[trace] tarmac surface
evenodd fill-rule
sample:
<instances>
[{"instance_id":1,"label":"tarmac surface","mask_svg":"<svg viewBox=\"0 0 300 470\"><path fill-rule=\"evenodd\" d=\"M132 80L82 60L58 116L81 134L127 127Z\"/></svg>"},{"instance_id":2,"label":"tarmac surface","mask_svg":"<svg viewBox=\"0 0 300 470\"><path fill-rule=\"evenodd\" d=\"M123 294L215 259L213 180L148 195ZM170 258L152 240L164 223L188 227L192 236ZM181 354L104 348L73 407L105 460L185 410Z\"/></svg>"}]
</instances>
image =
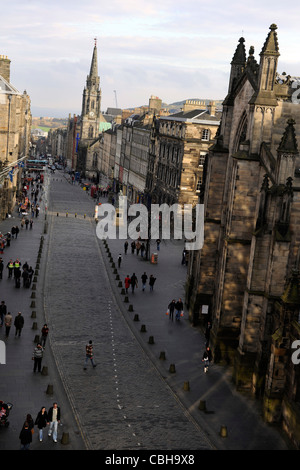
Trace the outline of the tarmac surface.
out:
<instances>
[{"instance_id":1,"label":"tarmac surface","mask_svg":"<svg viewBox=\"0 0 300 470\"><path fill-rule=\"evenodd\" d=\"M104 242L97 238L94 217L95 202L80 186L70 184L68 176L62 172L46 175L39 217L34 218L33 230L22 229L17 240L13 240L2 256L6 265L10 258L28 262L35 270L35 289L15 288L13 280L7 278L6 269L0 284L0 299L5 301L14 318L20 310L26 321L20 338L14 336L14 326L7 339L1 327L0 338L6 345L6 364L0 365L0 399L13 404L9 428L0 428L0 450L19 450L19 433L28 412L35 418L42 405L48 409L56 400L62 411L62 421L59 427L58 442L54 443L45 430L43 442L38 441L37 427L33 438L31 450L109 450L133 452L139 450L288 450L289 446L279 429L262 422L260 402L236 391L228 369L213 363L207 375L203 372L202 357L205 345L204 335L199 327L193 327L186 314L179 322L173 321L166 315L167 305L174 298L183 298L186 268L181 265L182 241L163 241L159 252L151 242L151 253L158 252L158 263L154 264L131 252L130 246L126 256L123 248L124 240L108 240L108 246L116 267L110 261ZM45 350L42 374L33 373L32 351L44 322L48 324L50 331ZM138 286L133 295L129 289L127 298L122 292L125 276L134 272L138 276ZM84 371L85 344L93 339L96 369L89 365ZM156 281L153 292L141 289L141 276L144 272L155 275ZM5 233L21 221L15 212L12 218L0 222L0 232ZM122 256L121 268L117 268L117 259L120 252Z\"/></svg>"}]
</instances>

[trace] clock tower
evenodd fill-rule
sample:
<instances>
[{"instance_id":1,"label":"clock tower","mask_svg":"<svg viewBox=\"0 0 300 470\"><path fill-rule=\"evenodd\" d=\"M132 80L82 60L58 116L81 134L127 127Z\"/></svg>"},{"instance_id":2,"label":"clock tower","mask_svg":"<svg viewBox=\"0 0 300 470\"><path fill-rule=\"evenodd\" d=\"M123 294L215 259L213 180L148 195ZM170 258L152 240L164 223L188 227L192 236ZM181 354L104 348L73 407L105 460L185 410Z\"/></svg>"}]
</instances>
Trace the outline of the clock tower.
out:
<instances>
[{"instance_id":1,"label":"clock tower","mask_svg":"<svg viewBox=\"0 0 300 470\"><path fill-rule=\"evenodd\" d=\"M98 74L97 45L97 41L95 38L95 42L89 75L87 76L86 85L83 92L81 120L81 133L80 137L81 141L88 140L92 140L98 137L99 131L99 125L102 119L101 108L101 99L100 78Z\"/></svg>"}]
</instances>

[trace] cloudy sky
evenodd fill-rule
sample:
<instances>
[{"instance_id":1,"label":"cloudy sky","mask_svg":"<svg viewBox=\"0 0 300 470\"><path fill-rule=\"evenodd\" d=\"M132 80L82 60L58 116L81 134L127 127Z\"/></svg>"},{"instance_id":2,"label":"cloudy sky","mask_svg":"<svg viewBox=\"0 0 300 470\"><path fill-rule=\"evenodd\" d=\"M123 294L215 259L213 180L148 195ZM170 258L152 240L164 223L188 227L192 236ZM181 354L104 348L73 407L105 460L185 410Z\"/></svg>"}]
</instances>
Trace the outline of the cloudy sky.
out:
<instances>
[{"instance_id":1,"label":"cloudy sky","mask_svg":"<svg viewBox=\"0 0 300 470\"><path fill-rule=\"evenodd\" d=\"M11 61L11 83L22 93L25 89L31 98L33 116L46 116L65 117L69 114L80 114L82 95L90 65L95 37L98 45L98 64L102 94L102 111L115 106L126 108L147 104L152 93L168 103L194 98L207 99L222 99L226 96L231 60L240 37L244 36L247 53L250 46L254 46L257 61L271 24L276 22L280 51L279 67L277 71L300 76L299 29L300 13L296 3L289 3L278 0L252 0L246 4L240 0L215 1L199 0L92 0L52 0L48 3L37 0L0 0L0 54L7 56Z\"/></svg>"}]
</instances>

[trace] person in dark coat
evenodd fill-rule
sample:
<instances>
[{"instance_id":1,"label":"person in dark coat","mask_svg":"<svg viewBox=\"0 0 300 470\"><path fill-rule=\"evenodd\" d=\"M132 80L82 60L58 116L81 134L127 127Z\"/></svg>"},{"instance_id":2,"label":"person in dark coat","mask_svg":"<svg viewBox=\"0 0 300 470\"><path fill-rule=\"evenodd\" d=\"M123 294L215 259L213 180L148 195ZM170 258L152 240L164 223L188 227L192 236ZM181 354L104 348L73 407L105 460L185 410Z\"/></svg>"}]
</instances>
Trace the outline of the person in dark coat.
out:
<instances>
[{"instance_id":1,"label":"person in dark coat","mask_svg":"<svg viewBox=\"0 0 300 470\"><path fill-rule=\"evenodd\" d=\"M32 432L29 426L28 422L25 422L19 436L19 438L21 442L21 450L29 450L30 445L32 441Z\"/></svg>"},{"instance_id":2,"label":"person in dark coat","mask_svg":"<svg viewBox=\"0 0 300 470\"><path fill-rule=\"evenodd\" d=\"M144 273L141 277L142 281L142 290L144 291L146 286L146 282L148 278L147 274L146 273L145 271Z\"/></svg>"},{"instance_id":3,"label":"person in dark coat","mask_svg":"<svg viewBox=\"0 0 300 470\"><path fill-rule=\"evenodd\" d=\"M131 285L132 293L134 293L135 286L136 288L138 285L137 277L136 276L134 272L133 275L131 277Z\"/></svg>"},{"instance_id":4,"label":"person in dark coat","mask_svg":"<svg viewBox=\"0 0 300 470\"><path fill-rule=\"evenodd\" d=\"M156 282L156 278L151 274L149 280L150 291L153 291L155 280Z\"/></svg>"},{"instance_id":5,"label":"person in dark coat","mask_svg":"<svg viewBox=\"0 0 300 470\"><path fill-rule=\"evenodd\" d=\"M175 305L176 315L176 317L175 317L178 322L180 319L181 313L183 310L183 303L181 299L182 298L179 298Z\"/></svg>"},{"instance_id":6,"label":"person in dark coat","mask_svg":"<svg viewBox=\"0 0 300 470\"><path fill-rule=\"evenodd\" d=\"M20 337L21 336L21 332L24 325L24 318L21 313L22 312L18 312L18 314L15 318L14 323L15 328L16 328L15 332L15 336L19 335L18 336Z\"/></svg>"},{"instance_id":7,"label":"person in dark coat","mask_svg":"<svg viewBox=\"0 0 300 470\"><path fill-rule=\"evenodd\" d=\"M173 322L173 316L175 308L176 302L174 298L169 304L168 306L169 312L169 317Z\"/></svg>"},{"instance_id":8,"label":"person in dark coat","mask_svg":"<svg viewBox=\"0 0 300 470\"><path fill-rule=\"evenodd\" d=\"M36 424L39 430L39 437L40 443L43 439L43 429L49 424L48 415L45 407L42 407L38 414L36 419L35 422L35 426Z\"/></svg>"},{"instance_id":9,"label":"person in dark coat","mask_svg":"<svg viewBox=\"0 0 300 470\"><path fill-rule=\"evenodd\" d=\"M3 276L3 272L4 266L3 260L1 257L0 259L0 278L1 280Z\"/></svg>"},{"instance_id":10,"label":"person in dark coat","mask_svg":"<svg viewBox=\"0 0 300 470\"><path fill-rule=\"evenodd\" d=\"M7 307L5 303L5 301L1 301L0 308L0 316L1 326L3 326L4 318L7 313Z\"/></svg>"}]
</instances>

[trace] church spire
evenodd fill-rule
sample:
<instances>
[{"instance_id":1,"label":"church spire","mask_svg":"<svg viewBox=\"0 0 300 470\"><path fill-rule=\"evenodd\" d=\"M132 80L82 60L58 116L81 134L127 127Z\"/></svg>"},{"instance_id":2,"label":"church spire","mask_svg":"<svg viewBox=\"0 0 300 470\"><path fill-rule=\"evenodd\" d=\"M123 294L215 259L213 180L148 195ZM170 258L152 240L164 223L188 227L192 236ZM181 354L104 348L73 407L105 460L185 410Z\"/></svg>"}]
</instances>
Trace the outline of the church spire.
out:
<instances>
[{"instance_id":1,"label":"church spire","mask_svg":"<svg viewBox=\"0 0 300 470\"><path fill-rule=\"evenodd\" d=\"M94 46L92 59L91 64L89 77L92 78L92 77L94 78L98 76L98 69L97 50L97 38L94 38L95 43Z\"/></svg>"}]
</instances>

